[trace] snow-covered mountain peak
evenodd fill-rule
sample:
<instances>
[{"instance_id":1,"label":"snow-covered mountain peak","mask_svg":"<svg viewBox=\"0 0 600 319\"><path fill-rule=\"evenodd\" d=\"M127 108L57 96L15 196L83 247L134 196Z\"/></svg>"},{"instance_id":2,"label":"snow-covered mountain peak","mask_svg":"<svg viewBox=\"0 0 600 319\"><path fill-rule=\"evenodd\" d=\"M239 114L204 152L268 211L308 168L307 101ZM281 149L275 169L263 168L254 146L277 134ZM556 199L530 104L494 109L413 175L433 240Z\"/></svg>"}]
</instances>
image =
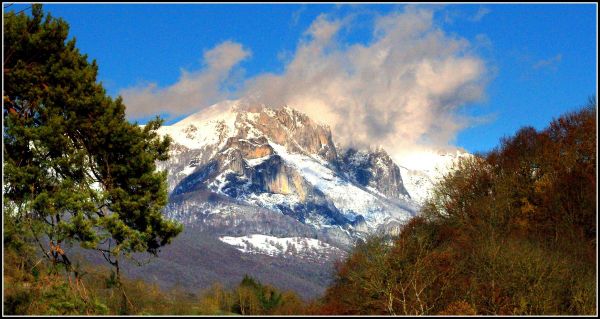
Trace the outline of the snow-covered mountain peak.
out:
<instances>
[{"instance_id":1,"label":"snow-covered mountain peak","mask_svg":"<svg viewBox=\"0 0 600 319\"><path fill-rule=\"evenodd\" d=\"M239 100L221 102L206 108L170 126L164 126L159 129L159 134L172 136L174 143L187 149L199 149L212 148L214 152L219 151L228 144L228 139L233 139L237 141L248 140L265 137L279 144L287 147L292 153L306 153L320 156L328 160L333 160L336 156L329 127L315 122L302 113L288 106L273 108L262 105L249 105Z\"/></svg>"},{"instance_id":2,"label":"snow-covered mountain peak","mask_svg":"<svg viewBox=\"0 0 600 319\"><path fill-rule=\"evenodd\" d=\"M174 143L189 149L200 149L206 146L218 144L226 137L234 134L237 115L236 101L226 101L211 106L191 115L172 125L159 127L158 133L162 135L168 135L172 138Z\"/></svg>"},{"instance_id":3,"label":"snow-covered mountain peak","mask_svg":"<svg viewBox=\"0 0 600 319\"><path fill-rule=\"evenodd\" d=\"M373 145L358 149L335 144L329 127L288 106L273 106L236 100L221 102L206 108L172 125L160 127L157 133L173 137L168 161L157 162L157 169L166 171L170 196L164 214L185 224L187 235L206 234L212 238L214 247L234 255L244 254L243 260L268 260L267 264L306 265L312 270L330 265L332 261L343 256L357 241L373 234L397 233L401 226L416 214L432 183L435 168L463 155L459 152L425 152L414 155L400 168L397 160L380 145Z\"/></svg>"},{"instance_id":4,"label":"snow-covered mountain peak","mask_svg":"<svg viewBox=\"0 0 600 319\"><path fill-rule=\"evenodd\" d=\"M210 122L226 121L231 119L231 118L235 119L236 114L239 108L239 100L228 100L210 106L190 115L176 123L171 126L178 127L186 127L190 125L204 125Z\"/></svg>"},{"instance_id":5,"label":"snow-covered mountain peak","mask_svg":"<svg viewBox=\"0 0 600 319\"><path fill-rule=\"evenodd\" d=\"M272 108L264 105L246 105L238 101L227 101L216 104L190 116L173 125L160 128L159 134L170 135L173 139L171 158L166 162L158 163L159 169L167 169L169 189L173 203L209 193L219 197L219 202L231 201L265 209L281 214L291 216L308 226L328 234L342 232L346 238L356 238L354 234L396 228L416 213L417 208L403 186L399 168L381 146L373 150L356 152L342 149L343 154L338 154L329 127L315 122L306 115L288 106Z\"/></svg>"},{"instance_id":6,"label":"snow-covered mountain peak","mask_svg":"<svg viewBox=\"0 0 600 319\"><path fill-rule=\"evenodd\" d=\"M211 219L213 224L231 230L230 235L242 236L253 234L273 235L273 221L277 220L278 238L295 237L298 225L312 231L311 237L333 245L346 245L373 232L394 232L411 217L415 215L437 175L434 170L438 167L444 169L456 158L463 156L462 152L442 152L432 151L417 153L407 158L409 163L422 165L416 169L400 167L380 144L359 150L335 145L329 127L314 121L306 115L288 106L272 107L260 104L248 104L242 101L226 101L211 106L172 125L161 127L159 133L174 138L169 161L158 163L158 168L168 172L170 202L167 214L187 222ZM275 214L267 221L258 224L252 214L246 215L242 212L255 210ZM282 216L293 220L284 225L281 221Z\"/></svg>"}]
</instances>

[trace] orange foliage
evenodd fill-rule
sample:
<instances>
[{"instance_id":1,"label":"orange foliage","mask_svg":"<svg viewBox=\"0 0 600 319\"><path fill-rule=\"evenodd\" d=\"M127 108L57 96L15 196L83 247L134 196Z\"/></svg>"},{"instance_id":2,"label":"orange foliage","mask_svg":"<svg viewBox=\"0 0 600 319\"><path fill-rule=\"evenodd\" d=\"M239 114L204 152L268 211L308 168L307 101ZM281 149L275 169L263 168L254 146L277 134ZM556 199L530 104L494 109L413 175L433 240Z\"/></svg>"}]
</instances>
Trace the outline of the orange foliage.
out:
<instances>
[{"instance_id":1,"label":"orange foliage","mask_svg":"<svg viewBox=\"0 0 600 319\"><path fill-rule=\"evenodd\" d=\"M474 308L468 303L462 300L460 300L450 304L442 311L437 314L440 315L475 315L477 314Z\"/></svg>"},{"instance_id":2,"label":"orange foliage","mask_svg":"<svg viewBox=\"0 0 600 319\"><path fill-rule=\"evenodd\" d=\"M527 126L511 137L503 139L500 146L487 154L463 160L456 165L455 170L444 177L434 190L433 196L423 206L421 215L410 220L391 244L374 241L357 246L347 261L336 265L336 278L320 304L312 309L314 314L424 314L458 315L493 314L575 314L588 313L594 309L595 296L592 285L596 260L596 107L595 101L586 108L560 117L542 131Z\"/></svg>"}]
</instances>

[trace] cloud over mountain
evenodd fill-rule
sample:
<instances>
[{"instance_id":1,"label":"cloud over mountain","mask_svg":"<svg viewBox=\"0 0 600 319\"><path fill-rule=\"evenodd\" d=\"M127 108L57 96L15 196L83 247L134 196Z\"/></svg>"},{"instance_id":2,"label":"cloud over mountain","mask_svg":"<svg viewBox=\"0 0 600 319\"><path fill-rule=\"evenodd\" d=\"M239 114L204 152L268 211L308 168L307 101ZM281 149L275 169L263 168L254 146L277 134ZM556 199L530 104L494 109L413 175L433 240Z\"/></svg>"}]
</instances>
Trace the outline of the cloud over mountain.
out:
<instances>
[{"instance_id":1,"label":"cloud over mountain","mask_svg":"<svg viewBox=\"0 0 600 319\"><path fill-rule=\"evenodd\" d=\"M236 65L251 54L239 43L226 42L205 53L204 57L207 65L203 70L191 73L184 72L178 82L166 88L159 88L154 85L130 88L122 91L131 116L147 115L167 111L172 115L189 114L224 98L242 98L252 103L262 103L272 106L289 105L330 126L336 139L347 145L363 146L379 144L397 159L403 153L417 149L423 145L441 147L450 145L458 132L470 124L470 119L456 114L458 109L468 103L479 100L483 97L486 80L486 65L475 53L468 40L445 33L434 21L434 10L416 6L406 6L403 11L375 17L371 40L366 43L345 43L339 35L340 31L352 26L354 17L334 18L324 14L320 15L305 32L290 60L281 74L266 73L247 79L240 90L232 93L222 89L222 84L228 81Z\"/></svg>"},{"instance_id":2,"label":"cloud over mountain","mask_svg":"<svg viewBox=\"0 0 600 319\"><path fill-rule=\"evenodd\" d=\"M344 143L360 146L380 144L393 154L399 154L418 145L428 144L442 147L451 143L457 132L469 124L469 119L456 115L456 110L465 104L482 98L485 82L485 64L481 59L469 52L470 46L467 40L447 35L433 23L433 11L417 7L407 7L404 12L381 16L375 19L372 42L365 44L344 45L335 37L338 31L353 21L330 19L323 15L316 19L307 32L308 38L302 41L283 74L265 74L249 81L244 95L270 105L288 104L330 125L336 137Z\"/></svg>"},{"instance_id":3,"label":"cloud over mountain","mask_svg":"<svg viewBox=\"0 0 600 319\"><path fill-rule=\"evenodd\" d=\"M125 89L120 92L127 106L128 116L133 117L142 117L166 112L173 116L184 115L199 109L199 106L207 106L219 100L228 98L228 93L221 88L231 76L236 65L251 55L250 51L244 48L241 44L230 41L226 41L203 53L203 58L205 65L203 69L193 72L183 71L177 83L161 89L154 83L147 84Z\"/></svg>"}]
</instances>

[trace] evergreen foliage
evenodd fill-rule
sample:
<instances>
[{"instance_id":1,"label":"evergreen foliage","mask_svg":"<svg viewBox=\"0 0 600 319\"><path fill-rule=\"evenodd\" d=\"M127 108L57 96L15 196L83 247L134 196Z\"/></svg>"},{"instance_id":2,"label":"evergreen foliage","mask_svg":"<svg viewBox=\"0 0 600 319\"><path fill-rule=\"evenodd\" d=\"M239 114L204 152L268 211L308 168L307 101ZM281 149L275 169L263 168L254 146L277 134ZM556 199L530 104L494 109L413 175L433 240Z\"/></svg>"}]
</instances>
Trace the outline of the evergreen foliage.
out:
<instances>
[{"instance_id":1,"label":"evergreen foliage","mask_svg":"<svg viewBox=\"0 0 600 319\"><path fill-rule=\"evenodd\" d=\"M118 256L143 251L155 254L182 231L182 226L164 218L160 211L167 202L166 172L157 172L155 162L168 158L169 139L160 139L155 131L162 124L158 117L143 128L125 119L125 106L120 97L113 100L96 80L98 69L96 62L89 63L76 47L75 39L67 40L69 27L65 21L44 14L41 5L33 4L31 16L9 12L4 14L4 86L3 99L4 133L4 207L11 205L19 223L27 224L48 259L70 270L74 269L68 257L68 247L76 242L85 248L99 250L118 271Z\"/></svg>"},{"instance_id":2,"label":"evergreen foliage","mask_svg":"<svg viewBox=\"0 0 600 319\"><path fill-rule=\"evenodd\" d=\"M285 292L281 292L277 289L269 285L265 285L248 275L245 275L240 284L231 291L225 291L220 284L216 284L203 294L201 298L201 304L206 314L225 314L258 315L295 314L300 314L304 313L306 306L302 300L293 292L289 291Z\"/></svg>"}]
</instances>

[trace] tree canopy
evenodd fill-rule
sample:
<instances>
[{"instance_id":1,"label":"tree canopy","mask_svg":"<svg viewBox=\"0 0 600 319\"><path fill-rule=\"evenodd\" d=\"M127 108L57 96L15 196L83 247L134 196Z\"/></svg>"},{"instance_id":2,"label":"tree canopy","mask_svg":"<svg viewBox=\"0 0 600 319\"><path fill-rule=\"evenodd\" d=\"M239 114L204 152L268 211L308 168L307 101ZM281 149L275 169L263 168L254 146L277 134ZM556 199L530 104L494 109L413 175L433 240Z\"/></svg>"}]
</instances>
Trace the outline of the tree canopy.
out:
<instances>
[{"instance_id":1,"label":"tree canopy","mask_svg":"<svg viewBox=\"0 0 600 319\"><path fill-rule=\"evenodd\" d=\"M459 315L476 314L515 315L594 314L596 310L597 223L596 176L597 145L596 134L597 103L594 97L580 110L568 113L551 122L546 129L539 131L531 127L524 127L513 136L504 138L498 147L490 152L461 160L435 187L432 195L423 206L420 216L413 218L392 243L375 237L355 248L347 260L339 264L333 284L329 287L317 312L323 314L346 314Z\"/></svg>"},{"instance_id":2,"label":"tree canopy","mask_svg":"<svg viewBox=\"0 0 600 319\"><path fill-rule=\"evenodd\" d=\"M125 116L125 106L121 98L112 99L97 80L98 68L95 60L89 63L87 57L76 48L76 39L68 39L69 26L65 21L44 13L40 4L33 4L31 14L9 12L4 14L4 90L3 94L4 142L4 205L19 222L31 229L45 255L55 263L70 267L71 263L67 256L68 248L74 243L101 252L110 263L118 267L118 256L135 252L147 252L154 254L182 231L182 226L163 217L161 211L167 201L166 172L156 171L156 161L168 159L169 138L159 138L155 130L163 123L158 117L143 127L128 121Z\"/></svg>"}]
</instances>

